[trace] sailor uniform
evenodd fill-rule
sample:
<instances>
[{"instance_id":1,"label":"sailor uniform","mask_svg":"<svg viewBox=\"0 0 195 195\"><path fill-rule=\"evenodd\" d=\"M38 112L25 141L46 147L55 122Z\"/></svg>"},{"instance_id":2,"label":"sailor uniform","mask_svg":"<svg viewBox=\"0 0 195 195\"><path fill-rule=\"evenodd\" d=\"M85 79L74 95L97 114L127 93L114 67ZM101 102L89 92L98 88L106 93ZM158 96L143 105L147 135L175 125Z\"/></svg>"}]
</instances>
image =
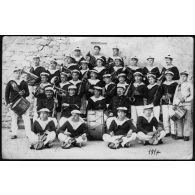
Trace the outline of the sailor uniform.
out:
<instances>
[{"instance_id":1,"label":"sailor uniform","mask_svg":"<svg viewBox=\"0 0 195 195\"><path fill-rule=\"evenodd\" d=\"M180 78L179 71L177 67L172 65L168 66L164 66L162 69L161 74L162 76L165 72L166 71L168 70L174 73L172 80L179 80ZM165 81L165 78L162 80Z\"/></svg>"},{"instance_id":2,"label":"sailor uniform","mask_svg":"<svg viewBox=\"0 0 195 195\"><path fill-rule=\"evenodd\" d=\"M90 78L90 73L89 69L83 70L84 69L80 69L80 74L81 72L80 76L80 80L82 80L84 77L85 75L85 78L88 78L86 79Z\"/></svg>"},{"instance_id":3,"label":"sailor uniform","mask_svg":"<svg viewBox=\"0 0 195 195\"><path fill-rule=\"evenodd\" d=\"M36 67L32 67L30 70L30 72L34 74L39 77L35 82L35 84L38 83L40 83L41 80L40 75L42 72L47 72L48 74L48 72L44 67L40 66Z\"/></svg>"},{"instance_id":4,"label":"sailor uniform","mask_svg":"<svg viewBox=\"0 0 195 195\"><path fill-rule=\"evenodd\" d=\"M83 56L82 55L80 56L76 57L78 56L73 56L74 59L76 64L79 66L81 65L81 61L84 60L85 60Z\"/></svg>"},{"instance_id":5,"label":"sailor uniform","mask_svg":"<svg viewBox=\"0 0 195 195\"><path fill-rule=\"evenodd\" d=\"M125 82L121 83L120 82L116 85L119 86L123 86L125 90L124 93L125 93L127 89L129 86L130 85Z\"/></svg>"},{"instance_id":6,"label":"sailor uniform","mask_svg":"<svg viewBox=\"0 0 195 195\"><path fill-rule=\"evenodd\" d=\"M77 89L76 93L78 93L78 91L82 82L80 81L82 80L78 80L76 81L70 80L69 83L77 87Z\"/></svg>"},{"instance_id":7,"label":"sailor uniform","mask_svg":"<svg viewBox=\"0 0 195 195\"><path fill-rule=\"evenodd\" d=\"M119 81L118 80L117 78L119 74L123 73L123 66L113 66L115 67L111 68L109 73L110 73L112 77L112 81L115 83Z\"/></svg>"},{"instance_id":8,"label":"sailor uniform","mask_svg":"<svg viewBox=\"0 0 195 195\"><path fill-rule=\"evenodd\" d=\"M93 97L93 92L92 94L89 90L91 89L94 90L94 86L98 86L96 85L100 86L101 84L100 80L98 79L87 79L87 82L85 84L84 91L86 95L86 99L88 100L92 95Z\"/></svg>"},{"instance_id":9,"label":"sailor uniform","mask_svg":"<svg viewBox=\"0 0 195 195\"><path fill-rule=\"evenodd\" d=\"M63 106L63 103L69 104L69 106L65 107L62 106L61 113L61 117L59 123L60 126L62 126L65 122L67 119L68 118L71 116L71 111L75 110L76 109L80 109L81 105L81 99L78 95L74 95L72 96L68 95L62 98L62 104Z\"/></svg>"},{"instance_id":10,"label":"sailor uniform","mask_svg":"<svg viewBox=\"0 0 195 195\"><path fill-rule=\"evenodd\" d=\"M148 90L148 95L147 104L152 104L154 105L153 109L153 113L157 120L159 121L160 111L160 100L162 96L162 90L161 86L160 86L156 83L153 85L150 84L147 86Z\"/></svg>"},{"instance_id":11,"label":"sailor uniform","mask_svg":"<svg viewBox=\"0 0 195 195\"><path fill-rule=\"evenodd\" d=\"M117 91L116 85L112 82L110 82L110 83L105 85L104 88L105 89L104 94L105 100L107 105L108 104L109 104L110 101L115 95L116 97Z\"/></svg>"},{"instance_id":12,"label":"sailor uniform","mask_svg":"<svg viewBox=\"0 0 195 195\"><path fill-rule=\"evenodd\" d=\"M183 106L184 109L188 111L186 112L185 117L179 120L175 121L176 131L177 136L181 137L186 136L184 137L189 137L190 135L190 130L192 129L191 125L192 121L192 115L191 111L193 98L193 84L187 81L186 82L180 83L177 87L175 91L175 93L173 101L173 105L179 105ZM184 98L185 101L182 103L180 103L180 98Z\"/></svg>"},{"instance_id":13,"label":"sailor uniform","mask_svg":"<svg viewBox=\"0 0 195 195\"><path fill-rule=\"evenodd\" d=\"M66 68L71 71L74 70L79 70L79 66L77 64L73 63L72 64L68 64L67 63ZM67 70L62 68L63 73L64 71L65 70ZM65 72L66 72L67 71L65 71Z\"/></svg>"},{"instance_id":14,"label":"sailor uniform","mask_svg":"<svg viewBox=\"0 0 195 195\"><path fill-rule=\"evenodd\" d=\"M66 122L58 129L58 138L62 144L64 143L68 143L70 139L74 138L76 143L85 143L87 142L87 138L86 136L84 140L82 136L82 135L87 133L87 126L82 118L80 117L78 122L76 122L72 121L72 117L69 117Z\"/></svg>"},{"instance_id":15,"label":"sailor uniform","mask_svg":"<svg viewBox=\"0 0 195 195\"><path fill-rule=\"evenodd\" d=\"M147 118L144 116L139 116L137 122L137 128L138 132L137 134L137 138L142 141L148 141L153 144L158 144L158 141L162 139L166 134L164 130L161 130L155 138L151 135L148 135L148 133L153 132L154 127L156 132L157 129L158 131L159 125L159 124L156 118L152 116L148 118ZM152 142L153 137L154 139Z\"/></svg>"},{"instance_id":16,"label":"sailor uniform","mask_svg":"<svg viewBox=\"0 0 195 195\"><path fill-rule=\"evenodd\" d=\"M35 120L32 126L32 131L29 137L29 140L32 146L33 145L35 149L36 147L41 138L42 140L44 136L43 145L45 145L52 143L55 140L56 136L55 129L55 125L52 119L48 118L48 120L44 121L39 118Z\"/></svg>"},{"instance_id":17,"label":"sailor uniform","mask_svg":"<svg viewBox=\"0 0 195 195\"><path fill-rule=\"evenodd\" d=\"M174 124L173 120L170 119L170 115L171 117L174 113L173 108L172 102L173 104L173 99L177 85L178 85L178 83L174 81L169 82L165 81L162 85L162 96L165 95L170 94L170 96L167 100L169 101L165 101L164 99L161 100L163 116L163 122L164 128L166 132L166 133L170 133L171 130L171 134L175 135L176 134L174 126Z\"/></svg>"},{"instance_id":18,"label":"sailor uniform","mask_svg":"<svg viewBox=\"0 0 195 195\"><path fill-rule=\"evenodd\" d=\"M145 84L149 84L147 76L148 72L149 73L153 74L157 77L155 78L159 78L161 75L158 67L154 66L150 67L152 66L147 66L143 68L142 72L144 76L145 82L144 80Z\"/></svg>"},{"instance_id":19,"label":"sailor uniform","mask_svg":"<svg viewBox=\"0 0 195 195\"><path fill-rule=\"evenodd\" d=\"M97 59L101 58L103 61L103 65L107 64L106 63L106 57L100 54L98 55L93 55L93 56L96 60L97 62Z\"/></svg>"},{"instance_id":20,"label":"sailor uniform","mask_svg":"<svg viewBox=\"0 0 195 195\"><path fill-rule=\"evenodd\" d=\"M56 84L58 85L60 82L60 75L61 71L56 69L54 70L49 70L50 76L49 75L49 80L50 82L52 78L56 76L59 78L58 82Z\"/></svg>"},{"instance_id":21,"label":"sailor uniform","mask_svg":"<svg viewBox=\"0 0 195 195\"><path fill-rule=\"evenodd\" d=\"M131 100L131 117L133 120L134 125L136 125L137 120L138 116L142 115L144 106L146 102L144 101L147 100L148 96L148 89L146 85L142 82L140 83L136 83L134 82L130 90L129 91L127 96L131 98L129 99L133 99L134 97L134 101L132 102ZM140 94L135 94L134 96L135 91L136 91Z\"/></svg>"},{"instance_id":22,"label":"sailor uniform","mask_svg":"<svg viewBox=\"0 0 195 195\"><path fill-rule=\"evenodd\" d=\"M106 109L106 105L105 98L102 96L101 96L98 98L94 97L96 96L91 96L93 97L90 97L88 101L87 110L104 110Z\"/></svg>"},{"instance_id":23,"label":"sailor uniform","mask_svg":"<svg viewBox=\"0 0 195 195\"><path fill-rule=\"evenodd\" d=\"M133 124L130 119L126 118L124 120L120 121L118 118L114 117L106 134L103 135L103 140L109 143L109 142L113 143L118 139L123 139L121 140L121 144L124 148L124 146L126 143L130 143L134 140L136 139L136 128ZM130 133L132 133L130 137L127 137L127 134L130 132L128 131L133 131ZM114 134L112 137L110 134L110 132L113 132Z\"/></svg>"},{"instance_id":24,"label":"sailor uniform","mask_svg":"<svg viewBox=\"0 0 195 195\"><path fill-rule=\"evenodd\" d=\"M102 80L103 76L106 72L106 70L104 66L100 67L96 67L98 66L94 67L94 71L95 69L98 73L97 74L97 78L100 80Z\"/></svg>"},{"instance_id":25,"label":"sailor uniform","mask_svg":"<svg viewBox=\"0 0 195 195\"><path fill-rule=\"evenodd\" d=\"M29 95L29 91L28 86L26 82L27 81L21 80L15 81L16 83L16 87L13 83L12 84L13 80L11 80L7 83L5 91L5 100L7 104L14 103L21 97L17 91L14 89L18 88L21 92L23 89L24 93L22 96L23 98L27 98ZM10 109L11 119L11 128L12 134L13 136L17 135L18 130L18 126L17 122L18 116L15 112ZM27 137L28 135L31 127L31 123L29 115L29 108L22 116L24 123L25 130Z\"/></svg>"},{"instance_id":26,"label":"sailor uniform","mask_svg":"<svg viewBox=\"0 0 195 195\"><path fill-rule=\"evenodd\" d=\"M132 73L133 74L136 72L141 72L142 74L143 70L141 67L135 66L128 66L128 67Z\"/></svg>"}]
</instances>

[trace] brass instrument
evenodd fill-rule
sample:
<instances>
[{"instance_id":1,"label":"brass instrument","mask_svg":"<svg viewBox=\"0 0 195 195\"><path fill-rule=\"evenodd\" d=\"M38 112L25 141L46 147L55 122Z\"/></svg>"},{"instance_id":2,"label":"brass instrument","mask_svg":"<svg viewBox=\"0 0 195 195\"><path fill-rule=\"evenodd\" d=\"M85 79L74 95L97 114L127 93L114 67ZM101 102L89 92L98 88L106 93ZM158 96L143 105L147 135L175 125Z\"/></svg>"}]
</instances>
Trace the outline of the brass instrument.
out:
<instances>
[{"instance_id":1,"label":"brass instrument","mask_svg":"<svg viewBox=\"0 0 195 195\"><path fill-rule=\"evenodd\" d=\"M23 69L21 71L21 75L23 73L27 74L27 83L30 85L34 85L36 79L37 80L39 77L38 76L30 72L26 71Z\"/></svg>"},{"instance_id":2,"label":"brass instrument","mask_svg":"<svg viewBox=\"0 0 195 195\"><path fill-rule=\"evenodd\" d=\"M58 91L58 93L67 93L69 92L65 90L56 86L55 84L54 86L52 87Z\"/></svg>"}]
</instances>

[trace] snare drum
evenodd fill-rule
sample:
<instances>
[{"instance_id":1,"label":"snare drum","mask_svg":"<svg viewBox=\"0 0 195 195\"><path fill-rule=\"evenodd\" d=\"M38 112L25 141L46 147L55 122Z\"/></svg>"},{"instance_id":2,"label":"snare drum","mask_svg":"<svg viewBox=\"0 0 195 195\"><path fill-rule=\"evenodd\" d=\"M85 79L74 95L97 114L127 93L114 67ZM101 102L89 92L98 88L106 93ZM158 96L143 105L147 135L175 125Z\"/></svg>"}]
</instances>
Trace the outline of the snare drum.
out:
<instances>
[{"instance_id":1,"label":"snare drum","mask_svg":"<svg viewBox=\"0 0 195 195\"><path fill-rule=\"evenodd\" d=\"M18 115L22 115L27 111L30 106L30 102L24 98L22 97L16 101L11 107L11 111L12 110Z\"/></svg>"},{"instance_id":2,"label":"snare drum","mask_svg":"<svg viewBox=\"0 0 195 195\"><path fill-rule=\"evenodd\" d=\"M89 138L95 140L102 140L102 137L105 132L105 123L104 114L103 110L97 110L93 111L89 110L87 114L87 122L88 128Z\"/></svg>"},{"instance_id":3,"label":"snare drum","mask_svg":"<svg viewBox=\"0 0 195 195\"><path fill-rule=\"evenodd\" d=\"M179 120L184 117L187 111L187 110L182 107L177 107L177 109L176 109L174 114L170 117L173 121L175 121Z\"/></svg>"}]
</instances>

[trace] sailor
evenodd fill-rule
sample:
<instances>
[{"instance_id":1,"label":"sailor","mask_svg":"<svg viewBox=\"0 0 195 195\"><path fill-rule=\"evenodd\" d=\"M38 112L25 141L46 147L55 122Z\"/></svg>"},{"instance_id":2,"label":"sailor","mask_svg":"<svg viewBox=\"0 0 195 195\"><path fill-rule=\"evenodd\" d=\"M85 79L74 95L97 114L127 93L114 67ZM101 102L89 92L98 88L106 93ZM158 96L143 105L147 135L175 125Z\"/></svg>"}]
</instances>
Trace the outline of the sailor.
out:
<instances>
[{"instance_id":1,"label":"sailor","mask_svg":"<svg viewBox=\"0 0 195 195\"><path fill-rule=\"evenodd\" d=\"M117 117L114 117L106 134L103 135L103 140L106 142L108 142L108 147L112 149L116 149L120 147L130 147L132 143L136 138L136 128L133 124L130 119L126 117L127 109L126 107L118 107L117 110Z\"/></svg>"},{"instance_id":2,"label":"sailor","mask_svg":"<svg viewBox=\"0 0 195 195\"><path fill-rule=\"evenodd\" d=\"M190 130L193 128L191 127L192 121L192 116L191 112L193 97L193 87L192 83L188 81L188 79L189 73L186 71L182 71L180 74L180 82L175 91L175 93L173 101L173 109L176 110L177 108L177 106L182 106L185 111L186 109L186 112L184 117L180 119L175 121L175 126L177 137L178 138L183 138L185 142L186 141L189 141L190 134Z\"/></svg>"},{"instance_id":3,"label":"sailor","mask_svg":"<svg viewBox=\"0 0 195 195\"><path fill-rule=\"evenodd\" d=\"M81 61L85 59L84 58L81 53L81 49L78 47L76 47L74 51L74 53L73 57L75 60L77 65L80 66L81 65Z\"/></svg>"},{"instance_id":4,"label":"sailor","mask_svg":"<svg viewBox=\"0 0 195 195\"><path fill-rule=\"evenodd\" d=\"M29 137L29 141L31 145L30 148L31 149L40 150L45 148L49 148L53 145L52 144L56 137L55 129L55 125L52 119L50 118L49 117L50 110L46 108L43 108L39 110L40 115L39 116L34 122L32 126L32 131Z\"/></svg>"},{"instance_id":5,"label":"sailor","mask_svg":"<svg viewBox=\"0 0 195 195\"><path fill-rule=\"evenodd\" d=\"M138 133L137 134L137 138L145 145L149 145L149 144L153 145L162 144L162 138L165 137L166 134L162 127L157 120L152 114L153 110L153 105L150 104L145 106L143 111L143 115L138 117L137 124L137 129Z\"/></svg>"},{"instance_id":6,"label":"sailor","mask_svg":"<svg viewBox=\"0 0 195 195\"><path fill-rule=\"evenodd\" d=\"M73 146L77 146L82 147L87 141L87 126L83 119L80 116L81 112L78 110L72 110L71 112L71 116L58 130L58 139L59 139L61 143L61 147L64 149L67 149Z\"/></svg>"}]
</instances>

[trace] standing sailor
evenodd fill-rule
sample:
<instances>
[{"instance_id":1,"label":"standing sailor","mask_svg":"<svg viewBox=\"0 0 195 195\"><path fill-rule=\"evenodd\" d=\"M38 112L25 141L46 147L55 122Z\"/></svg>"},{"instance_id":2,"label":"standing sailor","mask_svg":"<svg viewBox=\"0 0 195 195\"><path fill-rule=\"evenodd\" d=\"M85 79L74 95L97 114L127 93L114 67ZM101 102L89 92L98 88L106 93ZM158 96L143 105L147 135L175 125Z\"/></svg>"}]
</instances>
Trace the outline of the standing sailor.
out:
<instances>
[{"instance_id":1,"label":"standing sailor","mask_svg":"<svg viewBox=\"0 0 195 195\"><path fill-rule=\"evenodd\" d=\"M181 106L187 111L184 117L176 121L175 120L176 132L178 138L182 138L183 136L184 141L189 141L190 134L190 130L192 129L190 124L192 123L191 112L192 103L193 97L193 84L188 81L188 77L189 73L186 71L184 71L180 73L181 82L179 84L176 89L173 101L174 111L177 107L177 105Z\"/></svg>"}]
</instances>

